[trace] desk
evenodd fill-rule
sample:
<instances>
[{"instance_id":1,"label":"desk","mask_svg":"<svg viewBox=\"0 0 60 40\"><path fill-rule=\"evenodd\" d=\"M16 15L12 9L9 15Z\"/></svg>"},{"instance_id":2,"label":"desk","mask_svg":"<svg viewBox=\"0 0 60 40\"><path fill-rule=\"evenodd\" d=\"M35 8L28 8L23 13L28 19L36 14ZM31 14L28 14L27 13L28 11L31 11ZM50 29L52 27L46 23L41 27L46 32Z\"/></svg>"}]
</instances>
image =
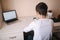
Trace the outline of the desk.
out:
<instances>
[{"instance_id":1,"label":"desk","mask_svg":"<svg viewBox=\"0 0 60 40\"><path fill-rule=\"evenodd\" d=\"M54 23L53 32L53 40L60 40L60 22L56 22L58 23Z\"/></svg>"},{"instance_id":2,"label":"desk","mask_svg":"<svg viewBox=\"0 0 60 40\"><path fill-rule=\"evenodd\" d=\"M54 23L53 32L55 32L60 31L60 22L56 22L58 23Z\"/></svg>"},{"instance_id":3,"label":"desk","mask_svg":"<svg viewBox=\"0 0 60 40\"><path fill-rule=\"evenodd\" d=\"M54 27L60 26L60 22L56 22L55 24L54 22Z\"/></svg>"}]
</instances>

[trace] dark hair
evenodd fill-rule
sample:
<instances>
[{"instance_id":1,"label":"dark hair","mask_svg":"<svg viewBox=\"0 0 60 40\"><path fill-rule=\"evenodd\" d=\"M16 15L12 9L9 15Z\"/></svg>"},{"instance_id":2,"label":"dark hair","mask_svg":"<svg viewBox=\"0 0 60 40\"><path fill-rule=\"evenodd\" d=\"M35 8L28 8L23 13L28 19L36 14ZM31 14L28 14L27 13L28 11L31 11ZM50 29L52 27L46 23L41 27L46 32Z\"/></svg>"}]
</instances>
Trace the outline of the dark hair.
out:
<instances>
[{"instance_id":1,"label":"dark hair","mask_svg":"<svg viewBox=\"0 0 60 40\"><path fill-rule=\"evenodd\" d=\"M40 15L42 15L46 16L48 7L45 3L41 2L37 4L36 7L36 11L39 12Z\"/></svg>"}]
</instances>

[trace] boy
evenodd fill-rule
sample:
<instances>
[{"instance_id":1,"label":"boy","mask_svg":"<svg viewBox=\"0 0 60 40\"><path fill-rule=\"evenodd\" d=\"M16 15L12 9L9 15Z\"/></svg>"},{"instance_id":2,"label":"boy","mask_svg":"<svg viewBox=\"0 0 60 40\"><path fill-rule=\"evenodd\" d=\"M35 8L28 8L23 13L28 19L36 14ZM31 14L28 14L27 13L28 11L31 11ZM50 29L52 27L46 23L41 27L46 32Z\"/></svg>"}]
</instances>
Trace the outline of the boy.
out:
<instances>
[{"instance_id":1,"label":"boy","mask_svg":"<svg viewBox=\"0 0 60 40\"><path fill-rule=\"evenodd\" d=\"M50 19L48 19L46 18L48 6L46 4L42 2L40 2L40 3L36 5L36 13L39 19L32 22L28 27L24 29L24 32L28 32L32 30L34 31L34 35L33 40L49 40L50 37L52 33L53 21Z\"/></svg>"}]
</instances>

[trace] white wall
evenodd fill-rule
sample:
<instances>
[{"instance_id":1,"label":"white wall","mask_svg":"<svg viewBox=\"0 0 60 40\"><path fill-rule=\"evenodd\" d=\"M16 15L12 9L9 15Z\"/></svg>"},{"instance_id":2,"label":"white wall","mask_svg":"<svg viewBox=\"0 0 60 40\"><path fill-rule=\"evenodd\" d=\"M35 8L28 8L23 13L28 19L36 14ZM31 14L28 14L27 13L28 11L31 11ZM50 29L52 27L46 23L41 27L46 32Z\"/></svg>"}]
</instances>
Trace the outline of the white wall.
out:
<instances>
[{"instance_id":1,"label":"white wall","mask_svg":"<svg viewBox=\"0 0 60 40\"><path fill-rule=\"evenodd\" d=\"M3 3L2 7L3 5L3 11L15 9L17 11L18 17L27 16L34 16L35 14L35 8L36 4L42 1L46 3L47 3L47 4L50 10L51 9L53 11L54 15L52 15L56 17L60 12L60 0L2 0L2 5Z\"/></svg>"}]
</instances>

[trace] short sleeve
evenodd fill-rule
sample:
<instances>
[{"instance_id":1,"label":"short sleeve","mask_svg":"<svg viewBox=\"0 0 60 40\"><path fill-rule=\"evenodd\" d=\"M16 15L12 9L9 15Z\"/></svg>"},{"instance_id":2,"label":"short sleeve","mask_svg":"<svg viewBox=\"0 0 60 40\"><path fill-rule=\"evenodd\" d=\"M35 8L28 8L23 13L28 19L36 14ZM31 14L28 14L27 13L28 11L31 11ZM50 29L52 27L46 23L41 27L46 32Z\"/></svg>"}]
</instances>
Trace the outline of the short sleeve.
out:
<instances>
[{"instance_id":1,"label":"short sleeve","mask_svg":"<svg viewBox=\"0 0 60 40\"><path fill-rule=\"evenodd\" d=\"M51 18L51 22L52 26L54 26L54 22Z\"/></svg>"},{"instance_id":2,"label":"short sleeve","mask_svg":"<svg viewBox=\"0 0 60 40\"><path fill-rule=\"evenodd\" d=\"M27 27L22 31L27 32L28 32L34 29L32 28L35 26L34 21L27 26L29 27Z\"/></svg>"}]
</instances>

